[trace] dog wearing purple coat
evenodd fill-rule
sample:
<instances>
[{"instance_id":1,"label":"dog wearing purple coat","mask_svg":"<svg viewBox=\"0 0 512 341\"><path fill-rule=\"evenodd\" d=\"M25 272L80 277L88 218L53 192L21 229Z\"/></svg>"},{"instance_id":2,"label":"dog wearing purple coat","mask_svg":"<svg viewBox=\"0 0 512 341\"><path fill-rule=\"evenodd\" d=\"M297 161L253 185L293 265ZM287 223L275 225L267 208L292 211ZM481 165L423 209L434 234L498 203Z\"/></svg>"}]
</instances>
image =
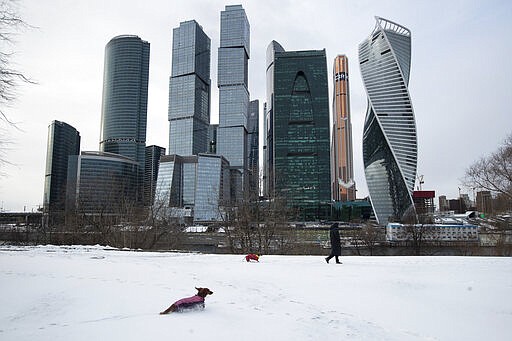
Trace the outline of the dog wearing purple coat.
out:
<instances>
[{"instance_id":1,"label":"dog wearing purple coat","mask_svg":"<svg viewBox=\"0 0 512 341\"><path fill-rule=\"evenodd\" d=\"M197 310L204 309L205 305L205 297L214 293L208 288L194 288L198 291L196 295L189 297L181 299L175 302L168 308L160 313L161 315L170 313L175 312L182 312L192 310Z\"/></svg>"}]
</instances>

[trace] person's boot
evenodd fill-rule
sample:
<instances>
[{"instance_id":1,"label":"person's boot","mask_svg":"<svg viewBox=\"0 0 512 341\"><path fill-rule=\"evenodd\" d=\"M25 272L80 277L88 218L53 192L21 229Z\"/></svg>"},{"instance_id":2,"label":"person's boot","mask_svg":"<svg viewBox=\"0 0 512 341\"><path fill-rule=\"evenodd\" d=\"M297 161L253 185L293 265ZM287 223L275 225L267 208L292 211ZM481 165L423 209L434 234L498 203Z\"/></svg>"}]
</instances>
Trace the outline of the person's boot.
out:
<instances>
[{"instance_id":1,"label":"person's boot","mask_svg":"<svg viewBox=\"0 0 512 341\"><path fill-rule=\"evenodd\" d=\"M328 264L329 262L329 258L327 257L326 256L325 260Z\"/></svg>"}]
</instances>

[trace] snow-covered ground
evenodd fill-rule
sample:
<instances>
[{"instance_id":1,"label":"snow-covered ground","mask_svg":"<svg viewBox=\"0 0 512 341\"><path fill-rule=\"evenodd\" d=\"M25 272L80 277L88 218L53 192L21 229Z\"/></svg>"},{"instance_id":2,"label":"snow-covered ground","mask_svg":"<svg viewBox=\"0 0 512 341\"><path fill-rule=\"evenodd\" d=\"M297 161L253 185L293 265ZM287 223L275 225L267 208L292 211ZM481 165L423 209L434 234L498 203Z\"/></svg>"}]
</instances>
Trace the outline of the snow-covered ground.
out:
<instances>
[{"instance_id":1,"label":"snow-covered ground","mask_svg":"<svg viewBox=\"0 0 512 341\"><path fill-rule=\"evenodd\" d=\"M512 340L512 258L450 257L342 257L343 265L327 264L321 256L263 256L260 263L246 263L242 255L221 255L119 251L106 248L78 246L61 247L49 246L27 247L1 246L0 254L0 340L296 340ZM207 297L205 311L165 315L157 314L176 300L195 294L194 286L206 286L215 293Z\"/></svg>"}]
</instances>

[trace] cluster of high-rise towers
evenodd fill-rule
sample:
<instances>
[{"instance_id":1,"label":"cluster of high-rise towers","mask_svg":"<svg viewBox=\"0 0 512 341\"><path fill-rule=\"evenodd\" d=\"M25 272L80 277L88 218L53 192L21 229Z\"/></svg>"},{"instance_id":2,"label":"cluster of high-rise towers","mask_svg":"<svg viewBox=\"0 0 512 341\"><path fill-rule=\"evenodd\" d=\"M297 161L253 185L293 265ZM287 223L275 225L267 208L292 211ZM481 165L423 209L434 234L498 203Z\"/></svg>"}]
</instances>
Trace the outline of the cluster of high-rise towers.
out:
<instances>
[{"instance_id":1,"label":"cluster of high-rise towers","mask_svg":"<svg viewBox=\"0 0 512 341\"><path fill-rule=\"evenodd\" d=\"M248 85L248 60L250 56L250 25L242 5L233 5L221 12L218 60L219 124L211 124L210 39L195 20L183 22L173 30L171 75L169 82L169 145L167 151L162 146L145 146L150 44L133 35L116 36L106 45L105 54L100 143L99 151L80 153L80 136L76 129L63 122L55 121L49 127L48 150L45 183L44 207L50 222L64 212L79 212L85 214L111 214L135 207L158 207L174 217L195 222L222 221L224 208L242 201L285 199L288 205L297 209L304 220L330 219L333 202L350 202L356 199L353 164L352 131L350 117L348 59L342 54L335 58L333 70L333 127L330 126L327 65L325 50L287 51L274 40L267 47L267 97L263 107L263 166L259 166L259 100L251 100ZM400 220L413 206L412 199L417 157L415 120L408 91L410 56L410 30L378 17L377 24L370 37L359 45L359 62L368 98L368 105L363 138L363 158L371 201L376 218L383 223L389 219Z\"/></svg>"}]
</instances>

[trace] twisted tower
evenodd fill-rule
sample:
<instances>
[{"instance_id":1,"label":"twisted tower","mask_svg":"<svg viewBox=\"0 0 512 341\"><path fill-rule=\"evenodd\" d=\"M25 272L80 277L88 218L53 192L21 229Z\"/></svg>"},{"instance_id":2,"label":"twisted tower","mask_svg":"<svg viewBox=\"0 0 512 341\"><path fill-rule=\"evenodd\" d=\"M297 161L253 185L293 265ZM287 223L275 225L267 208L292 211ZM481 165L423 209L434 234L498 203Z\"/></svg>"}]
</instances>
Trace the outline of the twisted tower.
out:
<instances>
[{"instance_id":1,"label":"twisted tower","mask_svg":"<svg viewBox=\"0 0 512 341\"><path fill-rule=\"evenodd\" d=\"M359 45L359 61L363 82L367 93L368 103L363 135L363 157L366 179L373 208L378 222L382 224L388 221L401 221L407 215L415 216L414 206L412 198L417 168L417 139L414 113L408 89L411 52L411 32L406 27L376 16L376 26L370 36Z\"/></svg>"}]
</instances>

